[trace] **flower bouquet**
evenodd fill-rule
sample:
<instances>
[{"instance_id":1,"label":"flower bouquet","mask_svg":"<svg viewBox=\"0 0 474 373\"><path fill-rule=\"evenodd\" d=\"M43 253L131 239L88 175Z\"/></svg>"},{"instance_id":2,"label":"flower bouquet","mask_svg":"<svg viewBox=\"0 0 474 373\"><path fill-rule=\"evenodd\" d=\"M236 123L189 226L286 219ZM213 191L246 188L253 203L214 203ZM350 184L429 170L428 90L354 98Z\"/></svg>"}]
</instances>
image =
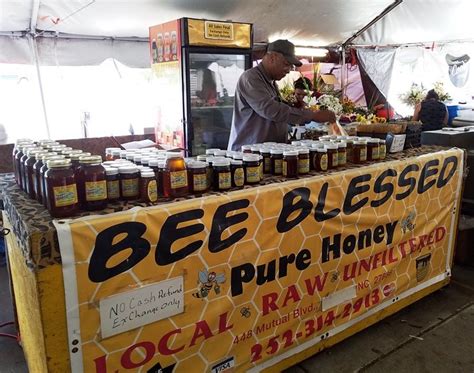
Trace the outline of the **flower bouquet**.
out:
<instances>
[{"instance_id":1,"label":"flower bouquet","mask_svg":"<svg viewBox=\"0 0 474 373\"><path fill-rule=\"evenodd\" d=\"M433 87L436 93L438 94L439 98L440 101L444 102L452 100L452 98L449 93L445 91L444 86L445 85L441 82L435 82Z\"/></svg>"},{"instance_id":2,"label":"flower bouquet","mask_svg":"<svg viewBox=\"0 0 474 373\"><path fill-rule=\"evenodd\" d=\"M407 105L413 107L415 106L423 100L426 94L426 89L422 86L424 85L419 86L418 84L414 83L413 83L411 87L408 91L404 93L399 95L400 100Z\"/></svg>"}]
</instances>

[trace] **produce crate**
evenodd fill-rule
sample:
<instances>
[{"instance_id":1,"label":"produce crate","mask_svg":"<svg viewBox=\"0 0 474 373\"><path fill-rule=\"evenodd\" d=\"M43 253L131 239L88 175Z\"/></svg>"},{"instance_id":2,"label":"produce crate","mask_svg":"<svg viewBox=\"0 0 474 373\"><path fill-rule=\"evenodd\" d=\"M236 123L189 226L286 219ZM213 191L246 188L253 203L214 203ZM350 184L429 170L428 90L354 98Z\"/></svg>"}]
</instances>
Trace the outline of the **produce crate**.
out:
<instances>
[{"instance_id":1,"label":"produce crate","mask_svg":"<svg viewBox=\"0 0 474 373\"><path fill-rule=\"evenodd\" d=\"M385 134L389 133L398 134L404 134L407 126L407 122L398 122L396 123L386 123L364 124L358 124L357 129L358 133Z\"/></svg>"},{"instance_id":2,"label":"produce crate","mask_svg":"<svg viewBox=\"0 0 474 373\"><path fill-rule=\"evenodd\" d=\"M404 149L406 149L416 147L420 147L421 145L421 134L422 124L418 122L408 122L407 124L406 133L406 137Z\"/></svg>"}]
</instances>

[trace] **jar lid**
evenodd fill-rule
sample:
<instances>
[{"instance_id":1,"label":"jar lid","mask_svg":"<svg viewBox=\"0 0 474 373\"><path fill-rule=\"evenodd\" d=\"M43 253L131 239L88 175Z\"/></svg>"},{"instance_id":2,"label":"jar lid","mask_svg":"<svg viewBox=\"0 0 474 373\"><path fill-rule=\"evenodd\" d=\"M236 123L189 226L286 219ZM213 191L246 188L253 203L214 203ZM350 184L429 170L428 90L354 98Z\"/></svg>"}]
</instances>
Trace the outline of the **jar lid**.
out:
<instances>
[{"instance_id":1,"label":"jar lid","mask_svg":"<svg viewBox=\"0 0 474 373\"><path fill-rule=\"evenodd\" d=\"M324 145L326 149L337 150L338 148L338 144L331 143L327 143Z\"/></svg>"},{"instance_id":2,"label":"jar lid","mask_svg":"<svg viewBox=\"0 0 474 373\"><path fill-rule=\"evenodd\" d=\"M42 159L43 156L51 154L49 153L44 151L40 151L38 152L33 152L29 155L33 158L38 159Z\"/></svg>"},{"instance_id":3,"label":"jar lid","mask_svg":"<svg viewBox=\"0 0 474 373\"><path fill-rule=\"evenodd\" d=\"M274 148L270 150L270 153L273 154L282 155L284 153L283 149L275 148Z\"/></svg>"},{"instance_id":4,"label":"jar lid","mask_svg":"<svg viewBox=\"0 0 474 373\"><path fill-rule=\"evenodd\" d=\"M163 168L161 169L165 168L166 164L166 161L161 159L158 159L158 168Z\"/></svg>"},{"instance_id":5,"label":"jar lid","mask_svg":"<svg viewBox=\"0 0 474 373\"><path fill-rule=\"evenodd\" d=\"M51 147L52 150L57 149L61 149L66 148L68 147L64 144L56 144L58 145L51 146Z\"/></svg>"},{"instance_id":6,"label":"jar lid","mask_svg":"<svg viewBox=\"0 0 474 373\"><path fill-rule=\"evenodd\" d=\"M250 147L250 150L253 152L259 152L260 150L260 146L259 146L254 145Z\"/></svg>"},{"instance_id":7,"label":"jar lid","mask_svg":"<svg viewBox=\"0 0 474 373\"><path fill-rule=\"evenodd\" d=\"M71 147L63 147L61 150L61 154L66 154L74 149Z\"/></svg>"},{"instance_id":8,"label":"jar lid","mask_svg":"<svg viewBox=\"0 0 474 373\"><path fill-rule=\"evenodd\" d=\"M62 159L49 159L47 162L47 166L48 168L52 168L69 167L71 164L71 160L69 159L64 158Z\"/></svg>"},{"instance_id":9,"label":"jar lid","mask_svg":"<svg viewBox=\"0 0 474 373\"><path fill-rule=\"evenodd\" d=\"M284 156L298 156L298 150L285 150L283 153Z\"/></svg>"},{"instance_id":10,"label":"jar lid","mask_svg":"<svg viewBox=\"0 0 474 373\"><path fill-rule=\"evenodd\" d=\"M39 153L39 152L43 152L45 151L41 148L35 147L31 148L28 148L25 152L27 156L28 156Z\"/></svg>"},{"instance_id":11,"label":"jar lid","mask_svg":"<svg viewBox=\"0 0 474 373\"><path fill-rule=\"evenodd\" d=\"M292 140L291 145L296 146L300 146L302 144L301 141L293 141Z\"/></svg>"},{"instance_id":12,"label":"jar lid","mask_svg":"<svg viewBox=\"0 0 474 373\"><path fill-rule=\"evenodd\" d=\"M114 175L118 175L119 171L119 169L114 167L109 167L105 168L106 170L106 175L110 175L108 176Z\"/></svg>"},{"instance_id":13,"label":"jar lid","mask_svg":"<svg viewBox=\"0 0 474 373\"><path fill-rule=\"evenodd\" d=\"M256 154L243 154L243 161L246 162L258 162L260 156Z\"/></svg>"},{"instance_id":14,"label":"jar lid","mask_svg":"<svg viewBox=\"0 0 474 373\"><path fill-rule=\"evenodd\" d=\"M73 149L66 152L67 153L62 153L62 154L70 156L74 154L82 154L83 152L82 150L78 149Z\"/></svg>"},{"instance_id":15,"label":"jar lid","mask_svg":"<svg viewBox=\"0 0 474 373\"><path fill-rule=\"evenodd\" d=\"M142 156L141 154L137 154L133 156L133 160L134 162L139 161L141 161L142 157Z\"/></svg>"},{"instance_id":16,"label":"jar lid","mask_svg":"<svg viewBox=\"0 0 474 373\"><path fill-rule=\"evenodd\" d=\"M201 161L205 162L206 160L206 155L199 155L196 157L197 161Z\"/></svg>"},{"instance_id":17,"label":"jar lid","mask_svg":"<svg viewBox=\"0 0 474 373\"><path fill-rule=\"evenodd\" d=\"M309 154L309 149L307 148L298 148L298 154Z\"/></svg>"},{"instance_id":18,"label":"jar lid","mask_svg":"<svg viewBox=\"0 0 474 373\"><path fill-rule=\"evenodd\" d=\"M111 154L114 156L120 156L120 155L122 151L120 148L119 148L112 150Z\"/></svg>"},{"instance_id":19,"label":"jar lid","mask_svg":"<svg viewBox=\"0 0 474 373\"><path fill-rule=\"evenodd\" d=\"M380 139L380 144L385 144L386 142L386 140Z\"/></svg>"},{"instance_id":20,"label":"jar lid","mask_svg":"<svg viewBox=\"0 0 474 373\"><path fill-rule=\"evenodd\" d=\"M143 156L141 159L142 164L146 163L147 165L151 159L150 157Z\"/></svg>"},{"instance_id":21,"label":"jar lid","mask_svg":"<svg viewBox=\"0 0 474 373\"><path fill-rule=\"evenodd\" d=\"M214 153L214 151L219 150L221 149L215 148L209 148L211 149L206 149L205 154L208 155L213 155Z\"/></svg>"},{"instance_id":22,"label":"jar lid","mask_svg":"<svg viewBox=\"0 0 474 373\"><path fill-rule=\"evenodd\" d=\"M235 152L236 151L226 151L226 157L229 158L233 158L233 156Z\"/></svg>"},{"instance_id":23,"label":"jar lid","mask_svg":"<svg viewBox=\"0 0 474 373\"><path fill-rule=\"evenodd\" d=\"M365 145L368 143L364 140L355 140L354 143L354 145Z\"/></svg>"},{"instance_id":24,"label":"jar lid","mask_svg":"<svg viewBox=\"0 0 474 373\"><path fill-rule=\"evenodd\" d=\"M64 159L65 157L64 155L60 155L49 153L48 153L44 155L40 158L42 159L43 163L48 160L55 159Z\"/></svg>"},{"instance_id":25,"label":"jar lid","mask_svg":"<svg viewBox=\"0 0 474 373\"><path fill-rule=\"evenodd\" d=\"M375 138L370 138L372 139L368 139L368 143L375 144L379 144L380 140L381 139Z\"/></svg>"},{"instance_id":26,"label":"jar lid","mask_svg":"<svg viewBox=\"0 0 474 373\"><path fill-rule=\"evenodd\" d=\"M323 144L319 142L318 143L314 143L311 145L312 149L323 148L324 148L324 144Z\"/></svg>"},{"instance_id":27,"label":"jar lid","mask_svg":"<svg viewBox=\"0 0 474 373\"><path fill-rule=\"evenodd\" d=\"M270 154L270 148L265 147L261 147L260 150L260 154Z\"/></svg>"},{"instance_id":28,"label":"jar lid","mask_svg":"<svg viewBox=\"0 0 474 373\"><path fill-rule=\"evenodd\" d=\"M158 167L159 161L157 158L152 158L150 159L149 160L148 165L151 167Z\"/></svg>"},{"instance_id":29,"label":"jar lid","mask_svg":"<svg viewBox=\"0 0 474 373\"><path fill-rule=\"evenodd\" d=\"M243 153L239 152L235 152L237 153L234 153L233 158L235 160L243 160Z\"/></svg>"},{"instance_id":30,"label":"jar lid","mask_svg":"<svg viewBox=\"0 0 474 373\"><path fill-rule=\"evenodd\" d=\"M138 172L138 168L134 165L128 165L124 166L120 166L118 169L121 175L122 174L127 174L134 173Z\"/></svg>"},{"instance_id":31,"label":"jar lid","mask_svg":"<svg viewBox=\"0 0 474 373\"><path fill-rule=\"evenodd\" d=\"M315 149L317 150L316 151L319 153L327 153L327 149L324 147L319 147Z\"/></svg>"},{"instance_id":32,"label":"jar lid","mask_svg":"<svg viewBox=\"0 0 474 373\"><path fill-rule=\"evenodd\" d=\"M105 153L107 154L107 153L111 154L114 151L118 151L116 150L120 151L121 149L122 148L113 147L109 147L105 149Z\"/></svg>"},{"instance_id":33,"label":"jar lid","mask_svg":"<svg viewBox=\"0 0 474 373\"><path fill-rule=\"evenodd\" d=\"M227 152L228 151L217 149L219 150L216 150L213 152L214 156L220 156L225 157Z\"/></svg>"},{"instance_id":34,"label":"jar lid","mask_svg":"<svg viewBox=\"0 0 474 373\"><path fill-rule=\"evenodd\" d=\"M135 154L136 153L133 153L127 152L126 157L127 160L129 160L133 161Z\"/></svg>"},{"instance_id":35,"label":"jar lid","mask_svg":"<svg viewBox=\"0 0 474 373\"><path fill-rule=\"evenodd\" d=\"M195 169L202 168L206 168L207 166L207 164L205 162L201 161L192 161L194 162L190 162L187 166L189 168Z\"/></svg>"},{"instance_id":36,"label":"jar lid","mask_svg":"<svg viewBox=\"0 0 474 373\"><path fill-rule=\"evenodd\" d=\"M151 170L146 170L142 169L140 173L141 175L141 177L146 178L155 178L155 173Z\"/></svg>"},{"instance_id":37,"label":"jar lid","mask_svg":"<svg viewBox=\"0 0 474 373\"><path fill-rule=\"evenodd\" d=\"M212 163L213 167L226 166L230 166L230 160L225 158L214 158L213 162Z\"/></svg>"},{"instance_id":38,"label":"jar lid","mask_svg":"<svg viewBox=\"0 0 474 373\"><path fill-rule=\"evenodd\" d=\"M252 145L242 145L241 148L242 153L244 150L251 150Z\"/></svg>"},{"instance_id":39,"label":"jar lid","mask_svg":"<svg viewBox=\"0 0 474 373\"><path fill-rule=\"evenodd\" d=\"M340 142L336 145L338 145L338 148L347 148L347 143L345 142Z\"/></svg>"},{"instance_id":40,"label":"jar lid","mask_svg":"<svg viewBox=\"0 0 474 373\"><path fill-rule=\"evenodd\" d=\"M231 165L236 165L241 166L243 165L243 161L241 160L237 160L233 159L232 161L231 159Z\"/></svg>"},{"instance_id":41,"label":"jar lid","mask_svg":"<svg viewBox=\"0 0 474 373\"><path fill-rule=\"evenodd\" d=\"M167 152L166 155L166 159L181 158L182 158L182 156L180 152Z\"/></svg>"},{"instance_id":42,"label":"jar lid","mask_svg":"<svg viewBox=\"0 0 474 373\"><path fill-rule=\"evenodd\" d=\"M86 156L83 155L79 157L79 163L82 164L100 164L102 161L102 157L98 155L94 155Z\"/></svg>"}]
</instances>

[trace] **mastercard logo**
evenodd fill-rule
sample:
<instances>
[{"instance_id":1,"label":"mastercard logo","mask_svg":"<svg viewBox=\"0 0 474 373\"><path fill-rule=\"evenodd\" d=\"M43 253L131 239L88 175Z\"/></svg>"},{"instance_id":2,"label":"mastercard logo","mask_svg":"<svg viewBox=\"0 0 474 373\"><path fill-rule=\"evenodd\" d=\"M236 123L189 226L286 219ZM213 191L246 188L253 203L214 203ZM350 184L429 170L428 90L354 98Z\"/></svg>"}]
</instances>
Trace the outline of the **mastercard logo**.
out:
<instances>
[{"instance_id":1,"label":"mastercard logo","mask_svg":"<svg viewBox=\"0 0 474 373\"><path fill-rule=\"evenodd\" d=\"M392 283L385 285L383 288L383 293L385 297L387 297L394 292L396 287L394 283Z\"/></svg>"}]
</instances>

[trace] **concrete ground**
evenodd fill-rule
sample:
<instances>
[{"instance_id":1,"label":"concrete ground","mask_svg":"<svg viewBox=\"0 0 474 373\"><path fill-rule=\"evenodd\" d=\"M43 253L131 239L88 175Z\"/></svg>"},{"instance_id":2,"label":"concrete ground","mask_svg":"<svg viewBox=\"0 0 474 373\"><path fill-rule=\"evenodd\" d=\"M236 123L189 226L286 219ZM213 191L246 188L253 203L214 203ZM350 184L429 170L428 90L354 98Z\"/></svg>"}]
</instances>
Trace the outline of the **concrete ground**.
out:
<instances>
[{"instance_id":1,"label":"concrete ground","mask_svg":"<svg viewBox=\"0 0 474 373\"><path fill-rule=\"evenodd\" d=\"M438 372L474 372L474 268L455 266L453 270L453 279L450 285L424 298L410 306L336 345L288 369L285 373L350 372ZM0 337L0 373L19 373L28 372L21 347L14 339ZM11 305L6 267L0 267L0 324L13 320L13 311ZM0 333L16 333L13 326L0 327Z\"/></svg>"}]
</instances>

